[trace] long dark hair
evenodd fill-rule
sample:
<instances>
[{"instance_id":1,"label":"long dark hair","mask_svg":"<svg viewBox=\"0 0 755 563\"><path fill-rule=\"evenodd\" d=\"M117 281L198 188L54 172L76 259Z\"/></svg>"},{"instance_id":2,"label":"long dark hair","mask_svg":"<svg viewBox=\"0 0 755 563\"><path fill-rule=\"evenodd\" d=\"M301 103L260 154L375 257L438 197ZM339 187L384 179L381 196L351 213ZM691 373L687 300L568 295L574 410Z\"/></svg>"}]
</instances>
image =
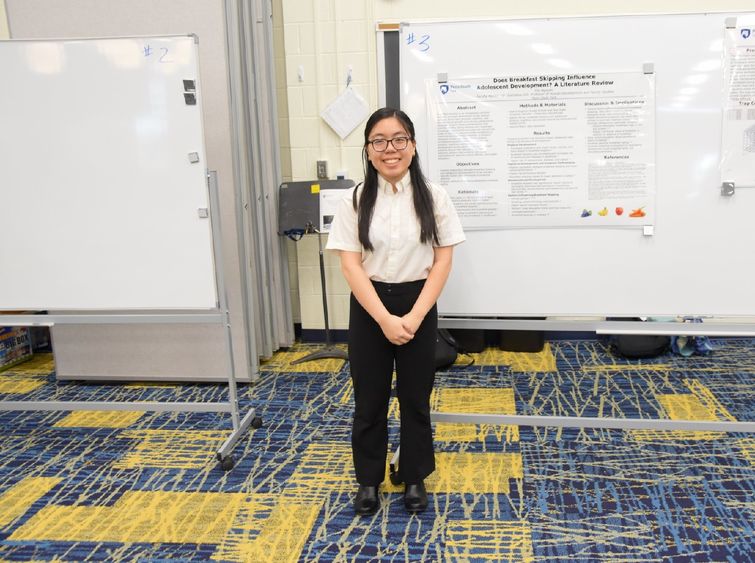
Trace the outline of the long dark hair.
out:
<instances>
[{"instance_id":1,"label":"long dark hair","mask_svg":"<svg viewBox=\"0 0 755 563\"><path fill-rule=\"evenodd\" d=\"M361 196L357 199L357 190L354 191L353 205L358 214L358 231L360 244L367 250L371 251L375 249L369 239L369 229L377 197L379 184L377 171L369 160L367 150L369 142L369 134L378 122L384 119L394 117L398 120L408 133L411 141L415 141L415 131L413 123L406 113L397 109L385 107L374 112L367 121L364 132L365 143L363 147L364 181ZM420 167L418 156L415 152L409 167L409 172L413 189L413 198L414 208L420 224L420 242L424 244L432 242L439 245L432 194Z\"/></svg>"}]
</instances>

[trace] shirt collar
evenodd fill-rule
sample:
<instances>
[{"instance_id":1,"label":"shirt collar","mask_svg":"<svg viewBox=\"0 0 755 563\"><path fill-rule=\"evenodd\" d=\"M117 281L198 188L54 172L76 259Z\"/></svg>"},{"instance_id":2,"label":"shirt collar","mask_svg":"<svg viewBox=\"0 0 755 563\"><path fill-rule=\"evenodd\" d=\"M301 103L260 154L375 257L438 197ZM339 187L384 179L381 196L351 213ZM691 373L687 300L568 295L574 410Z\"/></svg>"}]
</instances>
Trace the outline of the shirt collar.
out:
<instances>
[{"instance_id":1,"label":"shirt collar","mask_svg":"<svg viewBox=\"0 0 755 563\"><path fill-rule=\"evenodd\" d=\"M397 193L401 193L405 190L411 187L411 180L410 173L411 172L407 171L404 177L396 183ZM388 193L393 193L392 185L380 175L378 173L378 185L381 191Z\"/></svg>"}]
</instances>

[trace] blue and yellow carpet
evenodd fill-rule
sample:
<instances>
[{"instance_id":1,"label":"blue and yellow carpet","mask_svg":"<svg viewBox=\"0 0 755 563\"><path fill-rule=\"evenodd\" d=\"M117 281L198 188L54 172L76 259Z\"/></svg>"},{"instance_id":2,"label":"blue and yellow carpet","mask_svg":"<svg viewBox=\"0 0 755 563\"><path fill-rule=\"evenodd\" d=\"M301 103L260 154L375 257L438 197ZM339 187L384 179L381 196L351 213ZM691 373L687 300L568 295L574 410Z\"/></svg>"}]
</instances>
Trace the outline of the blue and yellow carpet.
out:
<instances>
[{"instance_id":1,"label":"blue and yellow carpet","mask_svg":"<svg viewBox=\"0 0 755 563\"><path fill-rule=\"evenodd\" d=\"M301 344L263 364L261 383L240 389L243 407L256 407L265 425L245 436L234 451L236 466L229 472L221 471L213 454L228 435L231 420L227 414L110 412L0 412L0 561L444 561L622 561L753 561L755 550L755 439L752 435L684 432L589 430L450 424L436 424L437 470L427 482L431 505L426 513L410 516L403 510L401 491L386 479L380 512L369 518L354 517L351 506L354 485L349 442L351 394L347 363L327 359L291 367L290 362L314 349ZM554 341L538 355L485 350L471 367L456 366L438 374L433 400L436 411L751 421L755 418L755 340L721 339L712 356L685 358L670 355L643 361L617 359L598 341ZM41 355L0 374L0 400L227 401L223 385L111 385L55 382L51 356ZM393 407L392 437L397 435L397 407Z\"/></svg>"}]
</instances>

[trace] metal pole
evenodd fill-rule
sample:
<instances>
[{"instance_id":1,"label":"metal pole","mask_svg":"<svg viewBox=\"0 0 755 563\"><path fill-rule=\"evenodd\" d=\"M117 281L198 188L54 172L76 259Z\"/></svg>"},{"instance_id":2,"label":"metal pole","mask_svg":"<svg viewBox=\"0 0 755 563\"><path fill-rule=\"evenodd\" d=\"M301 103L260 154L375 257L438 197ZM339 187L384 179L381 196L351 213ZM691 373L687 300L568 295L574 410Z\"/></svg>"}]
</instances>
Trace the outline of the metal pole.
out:
<instances>
[{"instance_id":1,"label":"metal pole","mask_svg":"<svg viewBox=\"0 0 755 563\"><path fill-rule=\"evenodd\" d=\"M326 343L326 347L330 348L332 344L331 334L330 334L328 310L324 261L324 256L322 242L322 233L318 231L319 259L319 263L321 282L322 299L323 303L324 322Z\"/></svg>"},{"instance_id":2,"label":"metal pole","mask_svg":"<svg viewBox=\"0 0 755 563\"><path fill-rule=\"evenodd\" d=\"M325 335L326 344L324 348L308 354L290 363L296 365L307 361L327 358L344 359L348 359L348 354L343 350L333 345L329 326L329 322L327 296L324 257L324 252L322 244L322 233L317 231L319 251L319 262L323 308ZM311 222L307 227L308 229L312 228Z\"/></svg>"}]
</instances>

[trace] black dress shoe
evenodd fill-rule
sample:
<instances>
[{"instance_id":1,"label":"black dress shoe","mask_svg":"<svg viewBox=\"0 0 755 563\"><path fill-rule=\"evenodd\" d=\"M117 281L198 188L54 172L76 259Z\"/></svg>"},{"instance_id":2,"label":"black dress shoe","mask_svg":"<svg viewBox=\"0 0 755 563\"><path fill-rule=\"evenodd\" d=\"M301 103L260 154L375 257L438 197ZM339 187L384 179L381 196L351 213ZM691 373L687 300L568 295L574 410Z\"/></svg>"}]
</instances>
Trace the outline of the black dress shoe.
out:
<instances>
[{"instance_id":1,"label":"black dress shoe","mask_svg":"<svg viewBox=\"0 0 755 563\"><path fill-rule=\"evenodd\" d=\"M404 502L406 510L411 513L423 512L428 507L428 498L423 480L417 484L407 484L406 487L404 497Z\"/></svg>"},{"instance_id":2,"label":"black dress shoe","mask_svg":"<svg viewBox=\"0 0 755 563\"><path fill-rule=\"evenodd\" d=\"M356 494L354 501L354 509L357 514L362 515L367 515L374 514L377 510L379 506L379 500L377 494L378 487L374 486L366 486L360 485Z\"/></svg>"}]
</instances>

